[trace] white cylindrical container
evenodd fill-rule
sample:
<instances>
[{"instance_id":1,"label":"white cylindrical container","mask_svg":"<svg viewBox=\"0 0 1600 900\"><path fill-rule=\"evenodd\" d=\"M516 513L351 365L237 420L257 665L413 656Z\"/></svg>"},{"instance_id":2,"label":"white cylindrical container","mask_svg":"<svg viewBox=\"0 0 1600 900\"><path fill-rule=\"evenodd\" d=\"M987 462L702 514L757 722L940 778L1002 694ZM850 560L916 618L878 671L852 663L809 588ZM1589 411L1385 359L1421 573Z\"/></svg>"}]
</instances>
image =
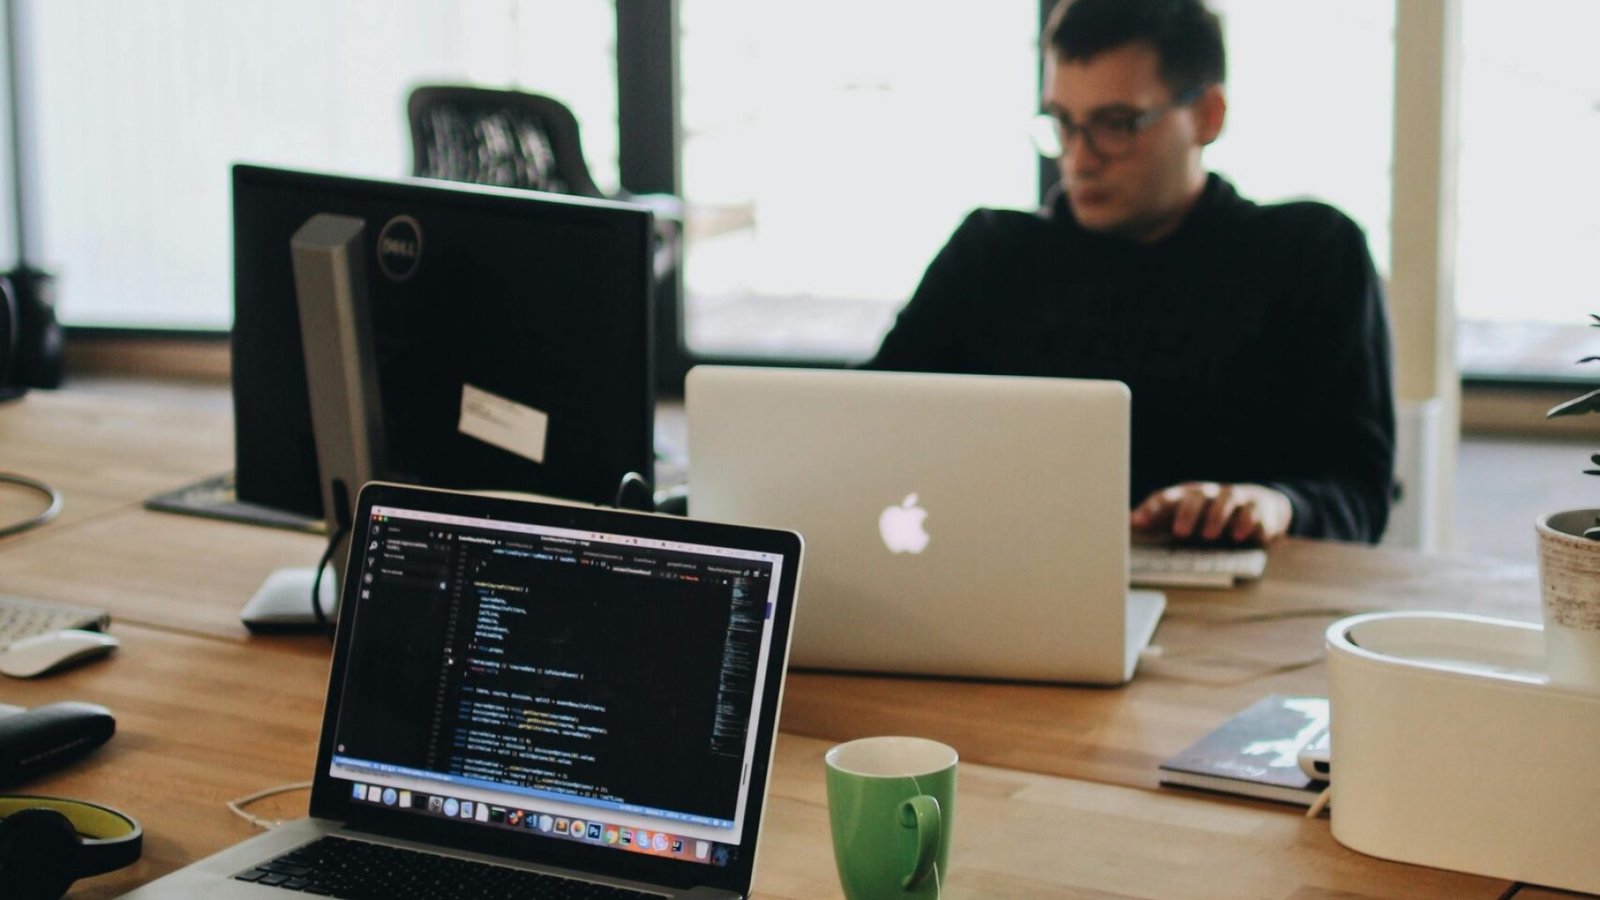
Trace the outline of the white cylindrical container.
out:
<instances>
[{"instance_id":1,"label":"white cylindrical container","mask_svg":"<svg viewBox=\"0 0 1600 900\"><path fill-rule=\"evenodd\" d=\"M1596 747L1600 747L1600 695L1547 681L1544 671L1542 628L1537 624L1450 613L1396 612L1358 615L1332 624L1327 633L1329 686L1332 836L1346 847L1381 858L1579 891L1600 892L1600 865L1596 864L1595 836L1600 834L1600 779L1595 776Z\"/></svg>"}]
</instances>

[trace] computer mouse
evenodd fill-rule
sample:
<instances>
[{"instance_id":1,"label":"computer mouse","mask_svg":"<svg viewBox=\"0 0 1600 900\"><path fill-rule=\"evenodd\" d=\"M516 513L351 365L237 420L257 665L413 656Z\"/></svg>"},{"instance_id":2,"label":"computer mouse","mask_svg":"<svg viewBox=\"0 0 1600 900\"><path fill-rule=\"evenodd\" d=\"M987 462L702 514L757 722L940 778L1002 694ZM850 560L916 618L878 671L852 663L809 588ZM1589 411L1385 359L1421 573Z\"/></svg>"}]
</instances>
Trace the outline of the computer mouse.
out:
<instances>
[{"instance_id":1,"label":"computer mouse","mask_svg":"<svg viewBox=\"0 0 1600 900\"><path fill-rule=\"evenodd\" d=\"M121 643L114 636L96 631L67 629L24 638L13 642L0 653L0 674L21 678L36 677L70 665L108 654Z\"/></svg>"}]
</instances>

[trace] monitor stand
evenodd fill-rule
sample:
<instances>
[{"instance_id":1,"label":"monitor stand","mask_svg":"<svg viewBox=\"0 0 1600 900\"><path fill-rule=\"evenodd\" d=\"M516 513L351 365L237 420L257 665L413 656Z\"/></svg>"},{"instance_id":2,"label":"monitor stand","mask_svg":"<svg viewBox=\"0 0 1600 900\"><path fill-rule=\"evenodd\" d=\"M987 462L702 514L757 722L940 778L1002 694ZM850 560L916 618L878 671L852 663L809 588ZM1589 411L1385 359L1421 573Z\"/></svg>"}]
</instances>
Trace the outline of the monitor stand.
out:
<instances>
[{"instance_id":1,"label":"monitor stand","mask_svg":"<svg viewBox=\"0 0 1600 900\"><path fill-rule=\"evenodd\" d=\"M253 630L284 630L317 627L334 620L350 547L350 528L356 490L376 477L378 461L383 459L382 419L365 270L365 221L358 218L320 213L309 218L292 236L290 245L325 518L331 545L321 565L331 564L319 588L317 605L325 615L318 617L311 600L317 568L276 570L241 612L241 620Z\"/></svg>"},{"instance_id":2,"label":"monitor stand","mask_svg":"<svg viewBox=\"0 0 1600 900\"><path fill-rule=\"evenodd\" d=\"M240 618L248 630L258 633L304 631L319 628L319 623L311 605L312 588L316 571L314 567L277 569L271 573L241 611ZM333 622L336 610L337 578L326 572L318 590L319 603L324 614L323 622Z\"/></svg>"},{"instance_id":3,"label":"monitor stand","mask_svg":"<svg viewBox=\"0 0 1600 900\"><path fill-rule=\"evenodd\" d=\"M235 474L232 470L146 498L144 506L148 509L217 519L315 534L325 534L323 519L239 500L236 491Z\"/></svg>"}]
</instances>

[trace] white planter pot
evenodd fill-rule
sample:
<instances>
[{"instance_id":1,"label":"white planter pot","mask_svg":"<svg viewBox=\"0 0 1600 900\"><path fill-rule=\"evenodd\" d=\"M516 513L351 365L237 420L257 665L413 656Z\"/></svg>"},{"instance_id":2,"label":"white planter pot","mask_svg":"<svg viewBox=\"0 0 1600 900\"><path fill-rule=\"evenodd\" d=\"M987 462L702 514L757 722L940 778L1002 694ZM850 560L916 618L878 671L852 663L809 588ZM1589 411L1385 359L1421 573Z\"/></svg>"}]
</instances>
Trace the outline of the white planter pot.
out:
<instances>
[{"instance_id":1,"label":"white planter pot","mask_svg":"<svg viewBox=\"0 0 1600 900\"><path fill-rule=\"evenodd\" d=\"M1548 674L1552 682L1600 692L1600 541L1581 537L1583 530L1596 524L1597 509L1585 509L1553 513L1538 519L1539 565Z\"/></svg>"}]
</instances>

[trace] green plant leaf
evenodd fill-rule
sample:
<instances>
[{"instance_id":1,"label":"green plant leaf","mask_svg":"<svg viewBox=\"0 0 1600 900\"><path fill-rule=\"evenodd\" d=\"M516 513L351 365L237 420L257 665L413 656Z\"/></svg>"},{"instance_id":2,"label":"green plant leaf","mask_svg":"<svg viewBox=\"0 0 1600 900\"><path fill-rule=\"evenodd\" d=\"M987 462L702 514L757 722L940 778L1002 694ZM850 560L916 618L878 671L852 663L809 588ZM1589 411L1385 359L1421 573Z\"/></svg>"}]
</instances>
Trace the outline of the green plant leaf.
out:
<instances>
[{"instance_id":1,"label":"green plant leaf","mask_svg":"<svg viewBox=\"0 0 1600 900\"><path fill-rule=\"evenodd\" d=\"M1581 396L1557 405L1547 412L1547 418L1554 418L1559 416L1576 415L1594 412L1600 412L1600 388Z\"/></svg>"}]
</instances>

